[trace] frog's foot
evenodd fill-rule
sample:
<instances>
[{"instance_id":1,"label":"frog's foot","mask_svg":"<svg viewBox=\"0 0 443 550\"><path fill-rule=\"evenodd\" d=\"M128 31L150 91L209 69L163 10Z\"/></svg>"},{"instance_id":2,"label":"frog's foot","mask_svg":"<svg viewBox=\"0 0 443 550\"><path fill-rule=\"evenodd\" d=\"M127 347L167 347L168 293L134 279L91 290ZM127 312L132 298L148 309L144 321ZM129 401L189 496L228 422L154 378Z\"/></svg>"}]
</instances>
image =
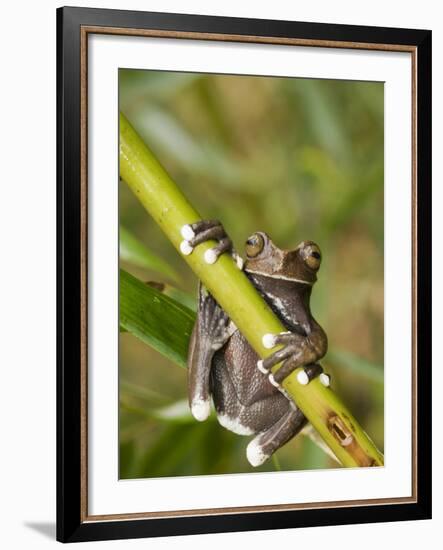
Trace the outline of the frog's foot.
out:
<instances>
[{"instance_id":1,"label":"frog's foot","mask_svg":"<svg viewBox=\"0 0 443 550\"><path fill-rule=\"evenodd\" d=\"M213 264L218 260L219 256L225 252L230 252L241 270L243 266L243 262L241 258L233 249L233 245L231 240L227 235L221 223L216 220L203 220L194 223L184 225L181 229L181 234L184 239L179 247L183 255L187 255L191 254L196 246L209 240L215 240L219 243L214 247L207 250L204 255L205 262L209 264Z\"/></svg>"},{"instance_id":2,"label":"frog's foot","mask_svg":"<svg viewBox=\"0 0 443 550\"><path fill-rule=\"evenodd\" d=\"M291 408L288 412L283 415L279 420L269 428L259 434L248 444L246 452L248 461L252 466L257 467L261 465L277 450L297 434L306 425L306 419L302 412L297 408L295 409Z\"/></svg>"},{"instance_id":3,"label":"frog's foot","mask_svg":"<svg viewBox=\"0 0 443 550\"><path fill-rule=\"evenodd\" d=\"M307 366L303 369L298 372L297 377L298 382L302 385L307 385L312 380L318 376L320 381L325 387L329 387L331 380L331 376L325 373L320 365L316 364L312 364Z\"/></svg>"},{"instance_id":4,"label":"frog's foot","mask_svg":"<svg viewBox=\"0 0 443 550\"><path fill-rule=\"evenodd\" d=\"M258 361L257 367L260 371L269 376L269 380L274 386L279 387L281 382L296 369L306 365L297 375L297 379L300 384L305 385L319 375L322 385L329 386L330 382L330 376L324 373L322 367L317 364L313 364L324 354L323 350L316 349L310 338L297 333L288 332L284 332L279 334L265 334L262 339L263 346L268 349L271 349L279 344L284 346L266 358ZM274 373L270 373L270 368L282 362L281 367Z\"/></svg>"}]
</instances>

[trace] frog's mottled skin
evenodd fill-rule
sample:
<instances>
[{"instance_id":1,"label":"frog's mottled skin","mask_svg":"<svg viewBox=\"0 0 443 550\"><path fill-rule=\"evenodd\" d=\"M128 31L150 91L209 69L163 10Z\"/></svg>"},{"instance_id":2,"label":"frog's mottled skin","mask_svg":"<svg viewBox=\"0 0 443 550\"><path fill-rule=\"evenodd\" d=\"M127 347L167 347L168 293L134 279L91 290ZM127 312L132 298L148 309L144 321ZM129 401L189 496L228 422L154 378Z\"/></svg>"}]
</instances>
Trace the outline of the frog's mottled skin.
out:
<instances>
[{"instance_id":1,"label":"frog's mottled skin","mask_svg":"<svg viewBox=\"0 0 443 550\"><path fill-rule=\"evenodd\" d=\"M279 383L298 367L305 366L300 383L307 383L322 372L321 366L315 364L327 351L327 339L325 333L312 316L310 309L310 296L320 263L320 253L317 245L309 241L301 243L296 249L289 251L279 249L265 233L259 232L250 237L247 242L247 260L244 267L245 273L289 331L275 337L272 344L284 344L283 348L262 361L206 289L200 285L198 314L191 340L188 358L189 401L193 415L199 420L205 420L209 414L211 394L220 424L237 434L257 436L248 444L247 457L252 466L259 466L280 447L297 434L307 422L303 414L286 394ZM216 238L219 242L208 262L213 263L221 253L232 250L232 244L218 222L201 222L192 226L195 237L187 242L190 249L209 238ZM270 368L283 360L283 364L274 375L270 374ZM322 382L328 384L328 375L322 374Z\"/></svg>"}]
</instances>

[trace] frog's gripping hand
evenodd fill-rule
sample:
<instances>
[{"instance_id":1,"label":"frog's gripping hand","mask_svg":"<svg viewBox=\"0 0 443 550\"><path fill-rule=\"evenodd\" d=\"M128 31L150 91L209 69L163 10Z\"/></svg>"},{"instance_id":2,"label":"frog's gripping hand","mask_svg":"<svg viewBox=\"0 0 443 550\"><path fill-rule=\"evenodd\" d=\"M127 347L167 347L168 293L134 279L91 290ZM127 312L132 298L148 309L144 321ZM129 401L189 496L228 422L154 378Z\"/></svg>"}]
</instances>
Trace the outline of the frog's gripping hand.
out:
<instances>
[{"instance_id":1,"label":"frog's gripping hand","mask_svg":"<svg viewBox=\"0 0 443 550\"><path fill-rule=\"evenodd\" d=\"M180 248L181 253L185 255L189 255L193 252L194 248L200 244L209 240L213 240L217 241L217 245L207 250L204 255L205 263L212 264L216 263L220 255L226 252L231 253L239 268L243 269L243 262L241 258L234 250L232 241L226 233L222 224L217 220L202 220L191 224L184 225L181 229L181 234L184 239L181 243Z\"/></svg>"},{"instance_id":2,"label":"frog's gripping hand","mask_svg":"<svg viewBox=\"0 0 443 550\"><path fill-rule=\"evenodd\" d=\"M232 333L230 329L231 323L229 318L202 284L199 283L199 296L198 313L191 337L188 354L188 393L189 403L193 416L200 421L206 420L210 413L210 372L214 353L226 343Z\"/></svg>"},{"instance_id":3,"label":"frog's gripping hand","mask_svg":"<svg viewBox=\"0 0 443 550\"><path fill-rule=\"evenodd\" d=\"M281 382L295 370L300 367L304 366L306 368L299 372L297 377L299 382L304 385L309 383L314 378L320 375L320 380L325 386L329 385L330 379L328 375L323 373L322 367L315 363L324 356L327 350L327 338L325 333L321 327L314 321L309 334L301 334L294 332L287 332L275 335L268 334L264 335L263 340L264 346L270 349L278 345L283 345L283 347L266 358L258 362L257 366L264 373L268 373L270 378L271 382L278 386ZM281 362L281 366L274 374L269 374L271 368Z\"/></svg>"}]
</instances>

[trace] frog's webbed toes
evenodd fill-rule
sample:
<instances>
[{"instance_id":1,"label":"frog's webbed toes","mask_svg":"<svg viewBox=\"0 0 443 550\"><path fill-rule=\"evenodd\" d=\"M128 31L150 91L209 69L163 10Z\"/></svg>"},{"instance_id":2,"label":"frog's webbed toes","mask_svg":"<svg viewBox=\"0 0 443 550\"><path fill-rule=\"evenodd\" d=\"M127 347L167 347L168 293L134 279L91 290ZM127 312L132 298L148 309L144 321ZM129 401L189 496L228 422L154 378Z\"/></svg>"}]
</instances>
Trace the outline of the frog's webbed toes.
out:
<instances>
[{"instance_id":1,"label":"frog's webbed toes","mask_svg":"<svg viewBox=\"0 0 443 550\"><path fill-rule=\"evenodd\" d=\"M207 250L204 255L204 259L207 264L215 264L222 253L230 252L238 266L241 270L243 267L243 261L239 255L234 251L232 241L226 233L222 224L216 220L202 220L191 224L186 224L181 229L181 235L184 239L180 245L180 250L183 255L189 255L193 252L194 248L200 244L209 240L213 240L217 241L217 245Z\"/></svg>"},{"instance_id":2,"label":"frog's webbed toes","mask_svg":"<svg viewBox=\"0 0 443 550\"><path fill-rule=\"evenodd\" d=\"M273 334L269 333L263 335L262 340L263 346L267 349L273 349L276 345L281 344L285 345L287 347L291 345L298 345L306 337L296 332L285 331L277 334Z\"/></svg>"},{"instance_id":3,"label":"frog's webbed toes","mask_svg":"<svg viewBox=\"0 0 443 550\"><path fill-rule=\"evenodd\" d=\"M190 255L196 246L205 240L211 238L211 233L215 237L222 233L218 222L210 220L202 221L183 225L180 232L184 240L181 242L180 247L181 252L185 255Z\"/></svg>"},{"instance_id":4,"label":"frog's webbed toes","mask_svg":"<svg viewBox=\"0 0 443 550\"><path fill-rule=\"evenodd\" d=\"M281 382L295 370L301 366L308 365L297 374L297 379L300 384L306 385L315 377L320 376L320 382L326 387L330 385L330 376L324 373L320 365L314 364L323 353L320 354L311 343L308 337L298 333L290 332L285 332L278 334L265 334L262 338L263 346L267 349L271 349L281 343L283 347L265 358L257 361L257 368L264 374L268 374L270 383L279 388ZM283 363L276 372L271 373L271 368L280 363Z\"/></svg>"},{"instance_id":5,"label":"frog's webbed toes","mask_svg":"<svg viewBox=\"0 0 443 550\"><path fill-rule=\"evenodd\" d=\"M302 385L307 385L312 380L318 376L321 384L326 387L330 386L331 379L330 375L325 373L320 365L315 364L313 365L309 365L302 370L298 371L297 378L298 382Z\"/></svg>"},{"instance_id":6,"label":"frog's webbed toes","mask_svg":"<svg viewBox=\"0 0 443 550\"><path fill-rule=\"evenodd\" d=\"M262 338L263 347L270 350L279 344L283 344L283 347L257 363L257 367L264 373L269 372L273 366L291 357L295 357L299 358L303 351L303 343L306 339L306 338L296 333L288 332L284 332L279 334L265 334Z\"/></svg>"},{"instance_id":7,"label":"frog's webbed toes","mask_svg":"<svg viewBox=\"0 0 443 550\"><path fill-rule=\"evenodd\" d=\"M306 385L315 378L324 374L323 369L320 365L316 364L310 364L305 367L297 373L297 381L302 385ZM320 379L325 386L329 384L329 376L325 374L326 378ZM323 383L326 382L327 377L327 384ZM283 364L282 368L285 366Z\"/></svg>"}]
</instances>

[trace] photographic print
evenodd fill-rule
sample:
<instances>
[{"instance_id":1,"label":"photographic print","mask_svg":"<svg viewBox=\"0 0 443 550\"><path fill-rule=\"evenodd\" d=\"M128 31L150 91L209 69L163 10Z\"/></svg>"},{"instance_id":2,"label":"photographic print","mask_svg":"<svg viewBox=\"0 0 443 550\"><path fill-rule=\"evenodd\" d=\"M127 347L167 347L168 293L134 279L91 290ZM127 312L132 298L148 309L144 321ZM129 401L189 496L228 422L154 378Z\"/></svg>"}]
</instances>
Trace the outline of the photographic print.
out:
<instances>
[{"instance_id":1,"label":"photographic print","mask_svg":"<svg viewBox=\"0 0 443 550\"><path fill-rule=\"evenodd\" d=\"M315 378L338 393L382 453L384 444L384 255L384 84L375 82L136 70L119 69L119 104L123 114L204 220L184 228L180 252L176 251L124 180L119 183L120 260L119 471L120 479L226 474L338 468L341 464L280 383L300 366L297 381L305 385ZM232 256L289 332L274 343L276 356L263 361L183 259L209 239L215 245L205 253L208 268L222 255ZM282 361L283 376L270 368Z\"/></svg>"},{"instance_id":2,"label":"photographic print","mask_svg":"<svg viewBox=\"0 0 443 550\"><path fill-rule=\"evenodd\" d=\"M57 538L63 542L271 529L430 518L431 513L430 360L430 192L431 140L430 80L431 31L65 7L57 11L58 145L58 230Z\"/></svg>"}]
</instances>

